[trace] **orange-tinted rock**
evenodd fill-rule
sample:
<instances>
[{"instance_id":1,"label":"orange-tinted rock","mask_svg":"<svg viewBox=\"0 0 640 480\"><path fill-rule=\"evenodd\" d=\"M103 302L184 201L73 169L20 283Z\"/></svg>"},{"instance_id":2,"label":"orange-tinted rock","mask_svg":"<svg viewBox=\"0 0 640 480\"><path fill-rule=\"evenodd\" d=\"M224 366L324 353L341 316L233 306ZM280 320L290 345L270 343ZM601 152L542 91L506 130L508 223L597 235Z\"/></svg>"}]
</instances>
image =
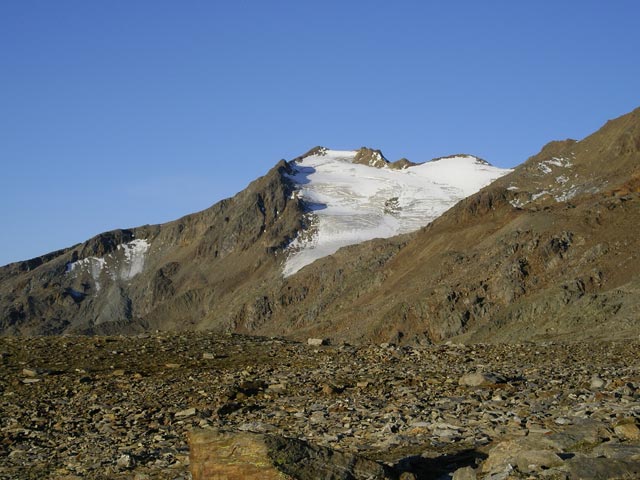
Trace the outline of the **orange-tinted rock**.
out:
<instances>
[{"instance_id":1,"label":"orange-tinted rock","mask_svg":"<svg viewBox=\"0 0 640 480\"><path fill-rule=\"evenodd\" d=\"M264 436L248 433L223 433L212 430L201 430L190 432L190 466L193 480L282 480L291 478L277 469L269 457L268 447L264 442Z\"/></svg>"},{"instance_id":2,"label":"orange-tinted rock","mask_svg":"<svg viewBox=\"0 0 640 480\"><path fill-rule=\"evenodd\" d=\"M191 431L190 438L190 466L193 480L281 480L286 479L309 480L325 479L344 480L385 480L392 477L390 471L383 465L358 455L345 453L319 446L309 444L300 440L274 435L265 434L221 432L213 429Z\"/></svg>"}]
</instances>

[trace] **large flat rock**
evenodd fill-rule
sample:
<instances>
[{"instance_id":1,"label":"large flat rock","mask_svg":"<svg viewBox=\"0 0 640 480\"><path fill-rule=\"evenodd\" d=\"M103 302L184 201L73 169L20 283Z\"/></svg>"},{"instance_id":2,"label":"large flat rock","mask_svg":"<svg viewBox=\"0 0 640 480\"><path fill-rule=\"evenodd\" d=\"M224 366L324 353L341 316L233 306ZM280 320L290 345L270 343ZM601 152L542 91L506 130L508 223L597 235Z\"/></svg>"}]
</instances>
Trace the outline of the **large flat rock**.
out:
<instances>
[{"instance_id":1,"label":"large flat rock","mask_svg":"<svg viewBox=\"0 0 640 480\"><path fill-rule=\"evenodd\" d=\"M193 480L281 480L286 479L309 480L327 479L336 480L383 480L393 478L388 470L382 465L358 455L344 453L324 447L315 446L303 441L278 435L223 432L213 429L201 429L190 432L190 466Z\"/></svg>"}]
</instances>

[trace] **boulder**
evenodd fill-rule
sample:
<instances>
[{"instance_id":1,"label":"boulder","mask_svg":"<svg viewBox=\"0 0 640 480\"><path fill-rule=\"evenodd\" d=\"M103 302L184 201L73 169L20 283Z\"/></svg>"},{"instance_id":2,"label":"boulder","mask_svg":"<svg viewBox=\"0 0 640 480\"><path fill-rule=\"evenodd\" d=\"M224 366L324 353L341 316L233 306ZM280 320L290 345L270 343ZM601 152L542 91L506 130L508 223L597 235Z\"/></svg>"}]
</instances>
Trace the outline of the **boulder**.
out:
<instances>
[{"instance_id":1,"label":"boulder","mask_svg":"<svg viewBox=\"0 0 640 480\"><path fill-rule=\"evenodd\" d=\"M501 376L497 374L489 372L475 372L473 373L468 373L459 378L458 384L464 386L476 387L481 386L488 386L500 384L507 381Z\"/></svg>"},{"instance_id":2,"label":"boulder","mask_svg":"<svg viewBox=\"0 0 640 480\"><path fill-rule=\"evenodd\" d=\"M212 429L199 429L191 432L189 437L190 449L190 467L193 480L283 480L287 479L308 480L326 479L343 480L384 480L393 478L392 472L385 466L358 455L345 453L323 447L312 445L300 440L284 437L280 435L224 432Z\"/></svg>"},{"instance_id":3,"label":"boulder","mask_svg":"<svg viewBox=\"0 0 640 480\"><path fill-rule=\"evenodd\" d=\"M468 466L457 469L453 474L452 480L476 480L477 476L475 470L469 466Z\"/></svg>"},{"instance_id":4,"label":"boulder","mask_svg":"<svg viewBox=\"0 0 640 480\"><path fill-rule=\"evenodd\" d=\"M487 459L482 463L482 471L485 473L492 473L501 472L508 466L513 466L518 465L518 468L525 472L534 471L538 469L554 467L558 466L562 464L562 460L557 454L562 451L545 436L539 435L531 435L531 436L499 442L489 450Z\"/></svg>"},{"instance_id":5,"label":"boulder","mask_svg":"<svg viewBox=\"0 0 640 480\"><path fill-rule=\"evenodd\" d=\"M569 474L569 478L573 478L589 480L604 479L636 479L640 478L640 462L628 460L611 459L602 457L593 458L577 456L566 461L563 470Z\"/></svg>"},{"instance_id":6,"label":"boulder","mask_svg":"<svg viewBox=\"0 0 640 480\"><path fill-rule=\"evenodd\" d=\"M640 429L633 418L626 418L617 423L618 424L614 427L614 431L622 440L640 440Z\"/></svg>"}]
</instances>

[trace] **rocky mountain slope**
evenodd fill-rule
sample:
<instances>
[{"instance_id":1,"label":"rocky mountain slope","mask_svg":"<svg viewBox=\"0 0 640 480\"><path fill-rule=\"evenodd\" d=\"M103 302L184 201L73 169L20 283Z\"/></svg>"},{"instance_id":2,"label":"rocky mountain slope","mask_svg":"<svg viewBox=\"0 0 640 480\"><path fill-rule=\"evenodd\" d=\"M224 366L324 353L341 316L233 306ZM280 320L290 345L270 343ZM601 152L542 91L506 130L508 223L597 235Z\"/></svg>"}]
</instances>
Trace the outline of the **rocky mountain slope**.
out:
<instances>
[{"instance_id":1,"label":"rocky mountain slope","mask_svg":"<svg viewBox=\"0 0 640 480\"><path fill-rule=\"evenodd\" d=\"M350 152L336 152L318 147L290 162L282 162L239 194L206 210L166 224L104 233L82 244L28 261L12 264L0 269L0 331L11 334L104 333L128 333L152 329L203 329L253 331L268 322L273 308L265 291L283 282L283 274L290 275L316 259L333 253L340 247L376 237L388 237L423 226L460 199L509 171L495 168L474 157L465 156L419 165L404 160L391 164L377 151L366 148ZM458 177L450 175L451 169L457 169Z\"/></svg>"},{"instance_id":2,"label":"rocky mountain slope","mask_svg":"<svg viewBox=\"0 0 640 480\"><path fill-rule=\"evenodd\" d=\"M150 329L192 329L208 316L211 309L224 309L224 302L243 286L275 277L281 262L276 254L286 246L302 227L303 206L299 200L290 201L292 187L284 174L293 173L288 163L281 161L265 176L255 181L235 197L220 202L208 209L166 224L107 232L79 245L28 261L11 264L0 269L0 330L9 334L22 333L52 334L72 331L85 333L128 332Z\"/></svg>"},{"instance_id":3,"label":"rocky mountain slope","mask_svg":"<svg viewBox=\"0 0 640 480\"><path fill-rule=\"evenodd\" d=\"M203 329L295 337L324 336L342 340L440 341L452 337L484 341L507 341L554 338L614 338L637 334L640 307L638 245L640 174L640 109L606 124L601 130L581 141L550 142L541 152L479 192L467 197L418 232L353 244L327 256L282 273L302 242L313 237L324 213L332 213L330 202L315 211L309 207L318 191L306 189L299 176L321 173L319 149L291 162L282 162L243 192L204 211L167 224L106 233L75 247L0 268L0 330L5 333L116 333L155 329ZM407 169L426 168L404 160L389 164L380 153L366 148L349 156L351 167L403 174ZM400 197L374 218L386 220L402 218ZM466 195L451 196L451 206Z\"/></svg>"},{"instance_id":4,"label":"rocky mountain slope","mask_svg":"<svg viewBox=\"0 0 640 480\"><path fill-rule=\"evenodd\" d=\"M376 241L346 249L309 267L287 281L286 290L300 292L312 286L306 297L314 300L287 308L289 322L295 325L302 336L330 332L338 338L411 338L438 341L457 336L473 341L506 341L547 339L622 338L638 335L640 270L639 266L640 110L635 111L605 125L601 130L581 141L552 142L510 174L464 200L419 232L385 241Z\"/></svg>"}]
</instances>

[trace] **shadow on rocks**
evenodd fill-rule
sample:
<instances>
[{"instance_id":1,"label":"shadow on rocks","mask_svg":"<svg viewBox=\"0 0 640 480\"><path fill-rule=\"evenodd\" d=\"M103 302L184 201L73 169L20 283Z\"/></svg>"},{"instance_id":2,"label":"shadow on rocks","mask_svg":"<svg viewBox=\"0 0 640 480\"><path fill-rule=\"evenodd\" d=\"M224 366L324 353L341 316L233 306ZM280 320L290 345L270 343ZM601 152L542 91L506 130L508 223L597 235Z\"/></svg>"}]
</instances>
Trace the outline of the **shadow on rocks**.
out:
<instances>
[{"instance_id":1,"label":"shadow on rocks","mask_svg":"<svg viewBox=\"0 0 640 480\"><path fill-rule=\"evenodd\" d=\"M453 453L445 454L431 458L418 455L407 457L396 463L393 467L394 472L399 476L405 473L409 473L413 474L416 480L433 480L441 478L446 474L452 474L457 470L464 467L471 467L475 469L477 465L487 458L487 455L475 449L466 449Z\"/></svg>"}]
</instances>

